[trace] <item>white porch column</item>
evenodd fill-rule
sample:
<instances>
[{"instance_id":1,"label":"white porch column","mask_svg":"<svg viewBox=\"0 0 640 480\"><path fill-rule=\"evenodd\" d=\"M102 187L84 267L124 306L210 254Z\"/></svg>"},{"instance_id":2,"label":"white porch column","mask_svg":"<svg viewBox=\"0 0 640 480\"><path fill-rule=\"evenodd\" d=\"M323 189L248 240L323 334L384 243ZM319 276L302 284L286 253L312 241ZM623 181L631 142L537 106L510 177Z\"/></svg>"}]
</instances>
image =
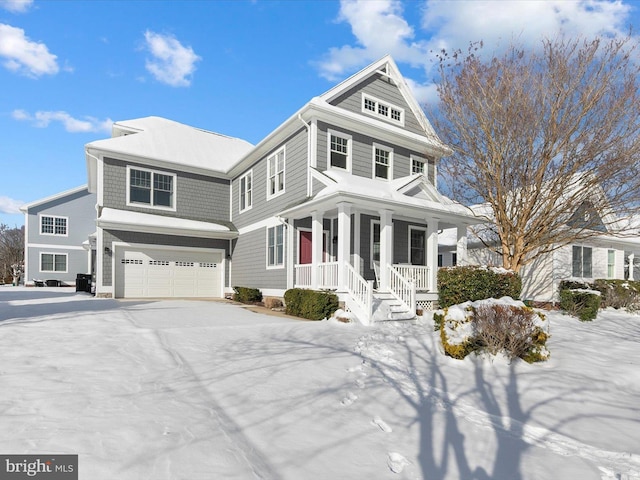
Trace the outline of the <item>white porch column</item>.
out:
<instances>
[{"instance_id":1,"label":"white porch column","mask_svg":"<svg viewBox=\"0 0 640 480\"><path fill-rule=\"evenodd\" d=\"M312 216L312 259L311 282L311 287L317 290L319 281L318 277L319 265L322 261L323 232L322 213L324 212L314 211L311 216Z\"/></svg>"},{"instance_id":2,"label":"white porch column","mask_svg":"<svg viewBox=\"0 0 640 480\"><path fill-rule=\"evenodd\" d=\"M361 246L361 239L360 235L361 231L361 215L357 211L354 215L353 230L354 245L353 254L353 266L356 271L362 276L362 269Z\"/></svg>"},{"instance_id":3,"label":"white porch column","mask_svg":"<svg viewBox=\"0 0 640 480\"><path fill-rule=\"evenodd\" d=\"M388 266L393 262L393 238L392 215L392 211L388 210L379 210L380 218L380 286L379 288L384 291L389 289Z\"/></svg>"},{"instance_id":4,"label":"white porch column","mask_svg":"<svg viewBox=\"0 0 640 480\"><path fill-rule=\"evenodd\" d=\"M628 257L629 266L628 273L628 280L633 281L634 281L634 260L635 256L632 252Z\"/></svg>"},{"instance_id":5,"label":"white porch column","mask_svg":"<svg viewBox=\"0 0 640 480\"><path fill-rule=\"evenodd\" d=\"M337 254L338 266L338 286L342 289L346 284L346 269L345 265L350 262L351 251L350 247L351 239L351 210L352 204L345 202L341 202L337 204L338 210L338 250Z\"/></svg>"},{"instance_id":6,"label":"white porch column","mask_svg":"<svg viewBox=\"0 0 640 480\"><path fill-rule=\"evenodd\" d=\"M294 256L295 234L295 230L293 227L293 219L287 218L285 221L285 245L287 272L287 289L293 288L294 284L294 268L296 262Z\"/></svg>"},{"instance_id":7,"label":"white porch column","mask_svg":"<svg viewBox=\"0 0 640 480\"><path fill-rule=\"evenodd\" d=\"M457 226L457 238L456 249L457 265L465 265L468 263L467 258L467 226Z\"/></svg>"},{"instance_id":8,"label":"white porch column","mask_svg":"<svg viewBox=\"0 0 640 480\"><path fill-rule=\"evenodd\" d=\"M427 264L430 268L429 271L430 280L429 278L429 290L433 292L437 290L438 253L438 219L427 219L427 243L426 247L427 251Z\"/></svg>"}]
</instances>

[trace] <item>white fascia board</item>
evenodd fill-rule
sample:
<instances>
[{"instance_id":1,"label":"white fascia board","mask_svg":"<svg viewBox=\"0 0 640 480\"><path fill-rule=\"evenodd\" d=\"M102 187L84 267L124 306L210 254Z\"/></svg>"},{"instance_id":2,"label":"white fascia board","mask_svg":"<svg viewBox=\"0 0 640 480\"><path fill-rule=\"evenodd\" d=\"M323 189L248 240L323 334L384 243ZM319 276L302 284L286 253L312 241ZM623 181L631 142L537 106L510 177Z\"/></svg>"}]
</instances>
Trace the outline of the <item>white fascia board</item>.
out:
<instances>
[{"instance_id":1,"label":"white fascia board","mask_svg":"<svg viewBox=\"0 0 640 480\"><path fill-rule=\"evenodd\" d=\"M20 212L27 213L28 209L37 206L56 200L63 198L66 196L74 194L82 191L88 188L86 184L78 187L58 193L48 197L25 204L20 207Z\"/></svg>"},{"instance_id":2,"label":"white fascia board","mask_svg":"<svg viewBox=\"0 0 640 480\"><path fill-rule=\"evenodd\" d=\"M97 220L97 225L103 229L123 230L132 231L143 233L147 233L193 237L204 238L227 239L232 239L237 238L238 233L233 231L225 232L216 231L216 232L197 230L183 229L172 227L138 225L134 225L123 223Z\"/></svg>"}]
</instances>

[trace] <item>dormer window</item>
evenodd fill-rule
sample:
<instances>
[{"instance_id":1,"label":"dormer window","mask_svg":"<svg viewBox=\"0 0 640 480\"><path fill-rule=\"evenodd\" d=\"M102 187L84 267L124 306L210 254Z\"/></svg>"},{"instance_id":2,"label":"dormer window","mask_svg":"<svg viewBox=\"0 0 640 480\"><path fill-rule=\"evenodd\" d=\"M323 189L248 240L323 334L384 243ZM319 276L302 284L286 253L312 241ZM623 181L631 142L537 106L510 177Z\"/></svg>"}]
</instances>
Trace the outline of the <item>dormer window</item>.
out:
<instances>
[{"instance_id":1,"label":"dormer window","mask_svg":"<svg viewBox=\"0 0 640 480\"><path fill-rule=\"evenodd\" d=\"M401 108L384 101L378 99L369 95L363 94L362 99L362 112L372 116L404 126L404 110Z\"/></svg>"}]
</instances>

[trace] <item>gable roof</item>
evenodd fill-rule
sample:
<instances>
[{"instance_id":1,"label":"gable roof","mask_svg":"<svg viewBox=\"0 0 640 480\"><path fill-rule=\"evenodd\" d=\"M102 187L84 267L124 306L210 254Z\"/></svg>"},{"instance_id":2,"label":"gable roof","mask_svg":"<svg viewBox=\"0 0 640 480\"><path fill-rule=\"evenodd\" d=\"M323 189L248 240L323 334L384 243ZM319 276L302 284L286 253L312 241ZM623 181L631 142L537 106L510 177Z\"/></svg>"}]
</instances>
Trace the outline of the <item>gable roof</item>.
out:
<instances>
[{"instance_id":1,"label":"gable roof","mask_svg":"<svg viewBox=\"0 0 640 480\"><path fill-rule=\"evenodd\" d=\"M143 160L147 159L155 164L161 163L186 168L197 173L203 172L224 174L241 158L248 152L253 149L253 145L246 141L197 128L156 116L141 118L117 122L113 124L112 138L92 142L86 145L87 152L97 150L105 154L114 154L135 157Z\"/></svg>"},{"instance_id":2,"label":"gable roof","mask_svg":"<svg viewBox=\"0 0 640 480\"><path fill-rule=\"evenodd\" d=\"M21 206L20 209L21 212L26 213L31 208L38 206L76 194L88 190L87 184L82 186L77 187L55 194L51 196L28 203Z\"/></svg>"}]
</instances>

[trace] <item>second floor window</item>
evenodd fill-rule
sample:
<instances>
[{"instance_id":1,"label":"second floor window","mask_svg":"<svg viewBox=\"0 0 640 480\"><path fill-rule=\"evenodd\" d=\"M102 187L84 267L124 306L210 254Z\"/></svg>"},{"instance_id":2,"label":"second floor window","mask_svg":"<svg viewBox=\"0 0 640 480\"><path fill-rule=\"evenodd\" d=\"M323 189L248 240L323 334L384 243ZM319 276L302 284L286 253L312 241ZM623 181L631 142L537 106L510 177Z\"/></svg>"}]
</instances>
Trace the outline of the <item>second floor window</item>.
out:
<instances>
[{"instance_id":1,"label":"second floor window","mask_svg":"<svg viewBox=\"0 0 640 480\"><path fill-rule=\"evenodd\" d=\"M412 173L415 174L425 174L425 162L420 160L412 159Z\"/></svg>"},{"instance_id":2,"label":"second floor window","mask_svg":"<svg viewBox=\"0 0 640 480\"><path fill-rule=\"evenodd\" d=\"M374 178L387 179L387 180L391 179L392 157L392 151L378 146L374 146Z\"/></svg>"},{"instance_id":3,"label":"second floor window","mask_svg":"<svg viewBox=\"0 0 640 480\"><path fill-rule=\"evenodd\" d=\"M40 233L44 235L52 235L67 236L67 217L51 216L46 216L44 215L40 217Z\"/></svg>"},{"instance_id":4,"label":"second floor window","mask_svg":"<svg viewBox=\"0 0 640 480\"><path fill-rule=\"evenodd\" d=\"M330 134L329 157L329 167L338 168L349 170L349 138L340 136L335 134Z\"/></svg>"},{"instance_id":5,"label":"second floor window","mask_svg":"<svg viewBox=\"0 0 640 480\"><path fill-rule=\"evenodd\" d=\"M240 190L240 211L244 211L252 207L252 173L251 171L241 177L239 186Z\"/></svg>"},{"instance_id":6,"label":"second floor window","mask_svg":"<svg viewBox=\"0 0 640 480\"><path fill-rule=\"evenodd\" d=\"M168 174L146 170L129 168L129 203L136 204L145 204L151 206L165 208L174 208L174 195L175 175Z\"/></svg>"},{"instance_id":7,"label":"second floor window","mask_svg":"<svg viewBox=\"0 0 640 480\"><path fill-rule=\"evenodd\" d=\"M268 158L268 196L275 196L284 192L285 186L285 150L283 148Z\"/></svg>"}]
</instances>

